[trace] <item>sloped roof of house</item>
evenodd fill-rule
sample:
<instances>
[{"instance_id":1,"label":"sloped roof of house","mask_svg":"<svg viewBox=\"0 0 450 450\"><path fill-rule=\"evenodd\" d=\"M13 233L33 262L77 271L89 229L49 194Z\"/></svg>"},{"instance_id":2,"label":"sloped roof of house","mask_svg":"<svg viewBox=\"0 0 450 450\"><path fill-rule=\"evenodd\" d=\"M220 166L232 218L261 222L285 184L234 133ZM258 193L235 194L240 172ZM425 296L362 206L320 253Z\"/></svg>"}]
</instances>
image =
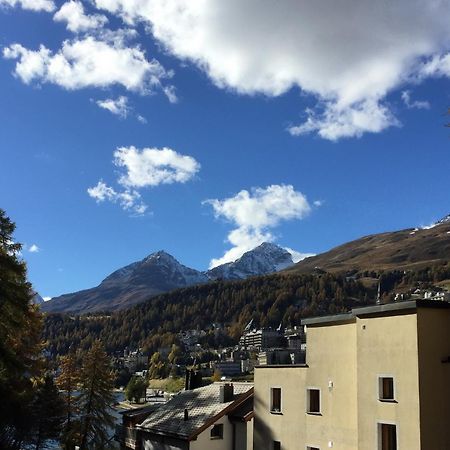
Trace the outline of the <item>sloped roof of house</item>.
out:
<instances>
[{"instance_id":1,"label":"sloped roof of house","mask_svg":"<svg viewBox=\"0 0 450 450\"><path fill-rule=\"evenodd\" d=\"M232 401L220 403L220 386L225 383L214 383L210 385L191 390L187 390L183 391L165 404L161 406L140 424L136 426L142 430L147 432L180 438L186 440L192 440L205 429L207 428L225 414L229 413L242 404L253 392L253 383L233 383L234 391L234 397ZM188 412L188 419L185 421L185 408Z\"/></svg>"}]
</instances>

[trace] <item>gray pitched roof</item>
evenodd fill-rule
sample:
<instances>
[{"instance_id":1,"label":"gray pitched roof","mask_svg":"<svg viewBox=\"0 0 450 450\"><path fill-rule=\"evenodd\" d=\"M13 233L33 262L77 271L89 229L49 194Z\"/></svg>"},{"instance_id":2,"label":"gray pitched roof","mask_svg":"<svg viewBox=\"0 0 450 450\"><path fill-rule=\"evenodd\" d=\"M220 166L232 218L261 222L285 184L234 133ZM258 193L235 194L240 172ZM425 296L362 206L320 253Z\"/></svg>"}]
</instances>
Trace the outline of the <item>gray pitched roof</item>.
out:
<instances>
[{"instance_id":1,"label":"gray pitched roof","mask_svg":"<svg viewBox=\"0 0 450 450\"><path fill-rule=\"evenodd\" d=\"M138 428L148 432L178 437L186 440L195 436L199 433L206 424L227 411L234 404L238 405L240 401L247 397L253 387L253 383L233 383L234 389L234 398L232 402L220 403L219 396L220 386L224 383L213 383L213 384L192 390L183 391L165 404L161 406L138 426ZM184 420L184 410L188 409L188 420Z\"/></svg>"}]
</instances>

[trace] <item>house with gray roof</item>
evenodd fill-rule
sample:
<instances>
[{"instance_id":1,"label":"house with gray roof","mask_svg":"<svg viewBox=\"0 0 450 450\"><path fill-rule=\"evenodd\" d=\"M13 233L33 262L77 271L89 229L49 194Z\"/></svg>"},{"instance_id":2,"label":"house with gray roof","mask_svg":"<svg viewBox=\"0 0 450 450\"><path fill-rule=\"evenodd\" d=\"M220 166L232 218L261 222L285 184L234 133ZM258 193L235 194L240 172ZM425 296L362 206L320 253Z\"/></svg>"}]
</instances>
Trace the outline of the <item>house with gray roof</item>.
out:
<instances>
[{"instance_id":1,"label":"house with gray roof","mask_svg":"<svg viewBox=\"0 0 450 450\"><path fill-rule=\"evenodd\" d=\"M242 382L229 383L223 382L218 382L210 385L183 391L166 403L150 411L146 418L134 426L136 440L123 447L138 450L251 450L253 446L253 384Z\"/></svg>"}]
</instances>

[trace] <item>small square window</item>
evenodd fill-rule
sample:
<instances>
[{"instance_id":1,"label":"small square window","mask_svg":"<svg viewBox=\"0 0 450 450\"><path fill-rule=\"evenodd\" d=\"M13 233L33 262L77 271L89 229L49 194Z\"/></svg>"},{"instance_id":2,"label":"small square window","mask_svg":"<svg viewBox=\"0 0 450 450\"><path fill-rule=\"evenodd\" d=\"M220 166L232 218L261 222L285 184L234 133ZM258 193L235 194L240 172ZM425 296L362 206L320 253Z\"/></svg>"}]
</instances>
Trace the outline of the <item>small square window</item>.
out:
<instances>
[{"instance_id":1,"label":"small square window","mask_svg":"<svg viewBox=\"0 0 450 450\"><path fill-rule=\"evenodd\" d=\"M320 414L321 410L320 407L320 390L318 389L308 389L307 392L307 412L309 413L316 414Z\"/></svg>"},{"instance_id":2,"label":"small square window","mask_svg":"<svg viewBox=\"0 0 450 450\"><path fill-rule=\"evenodd\" d=\"M217 424L213 426L210 433L210 439L223 439L223 424Z\"/></svg>"},{"instance_id":3,"label":"small square window","mask_svg":"<svg viewBox=\"0 0 450 450\"><path fill-rule=\"evenodd\" d=\"M379 377L379 399L382 400L392 401L395 399L394 390L394 379L391 377Z\"/></svg>"},{"instance_id":4,"label":"small square window","mask_svg":"<svg viewBox=\"0 0 450 450\"><path fill-rule=\"evenodd\" d=\"M279 441L273 441L272 449L275 450L281 450L281 442Z\"/></svg>"},{"instance_id":5,"label":"small square window","mask_svg":"<svg viewBox=\"0 0 450 450\"><path fill-rule=\"evenodd\" d=\"M386 424L382 423L378 425L379 427L379 450L397 450L397 444L396 425L392 424Z\"/></svg>"},{"instance_id":6,"label":"small square window","mask_svg":"<svg viewBox=\"0 0 450 450\"><path fill-rule=\"evenodd\" d=\"M271 398L270 411L276 413L280 413L281 411L281 388L271 388Z\"/></svg>"}]
</instances>

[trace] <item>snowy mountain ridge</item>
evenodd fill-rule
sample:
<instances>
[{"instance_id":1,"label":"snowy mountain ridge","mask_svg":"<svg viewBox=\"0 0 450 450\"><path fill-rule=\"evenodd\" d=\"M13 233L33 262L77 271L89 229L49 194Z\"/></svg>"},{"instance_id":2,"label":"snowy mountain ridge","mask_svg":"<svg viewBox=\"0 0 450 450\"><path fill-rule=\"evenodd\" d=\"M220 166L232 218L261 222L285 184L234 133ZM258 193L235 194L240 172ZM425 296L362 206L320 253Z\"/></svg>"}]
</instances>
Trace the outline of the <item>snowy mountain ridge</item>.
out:
<instances>
[{"instance_id":1,"label":"snowy mountain ridge","mask_svg":"<svg viewBox=\"0 0 450 450\"><path fill-rule=\"evenodd\" d=\"M117 270L110 274L96 287L77 292L56 297L43 304L42 309L49 312L69 312L82 313L125 308L148 299L153 296L173 290L220 279L225 280L237 280L249 277L273 273L293 265L292 255L284 249L274 244L264 243L254 249L245 253L237 260L203 272L184 266L171 255L162 250L151 254L140 261L132 263Z\"/></svg>"}]
</instances>

